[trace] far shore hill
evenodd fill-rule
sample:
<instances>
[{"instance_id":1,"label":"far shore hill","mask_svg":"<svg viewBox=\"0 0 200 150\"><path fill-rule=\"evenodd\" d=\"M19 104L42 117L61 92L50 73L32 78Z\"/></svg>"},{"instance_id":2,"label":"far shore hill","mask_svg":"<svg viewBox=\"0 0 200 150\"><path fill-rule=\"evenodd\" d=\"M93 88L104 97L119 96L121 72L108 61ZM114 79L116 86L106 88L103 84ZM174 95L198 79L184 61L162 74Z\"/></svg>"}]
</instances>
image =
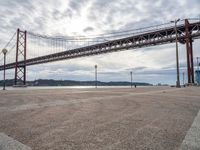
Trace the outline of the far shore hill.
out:
<instances>
[{"instance_id":1,"label":"far shore hill","mask_svg":"<svg viewBox=\"0 0 200 150\"><path fill-rule=\"evenodd\" d=\"M37 80L31 81L27 81L27 85L30 86L95 86L96 81L83 81L67 80L61 80L45 79L39 79ZM97 85L100 86L130 86L131 84L131 82L123 81L115 81L105 82L97 81ZM152 84L143 82L133 82L132 85L135 86L153 86ZM6 86L13 86L14 80L13 80L9 79L11 80L6 80ZM1 79L0 84L0 86L3 86L3 82Z\"/></svg>"}]
</instances>

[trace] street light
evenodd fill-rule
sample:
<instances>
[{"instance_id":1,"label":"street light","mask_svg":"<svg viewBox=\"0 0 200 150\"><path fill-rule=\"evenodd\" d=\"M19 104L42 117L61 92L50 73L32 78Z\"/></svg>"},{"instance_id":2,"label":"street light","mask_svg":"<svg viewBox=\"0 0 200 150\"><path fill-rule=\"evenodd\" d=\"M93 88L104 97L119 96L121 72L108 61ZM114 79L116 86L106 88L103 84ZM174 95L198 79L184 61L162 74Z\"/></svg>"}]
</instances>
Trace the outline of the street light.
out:
<instances>
[{"instance_id":1,"label":"street light","mask_svg":"<svg viewBox=\"0 0 200 150\"><path fill-rule=\"evenodd\" d=\"M185 79L184 75L185 75L183 71L183 87L185 84Z\"/></svg>"},{"instance_id":2,"label":"street light","mask_svg":"<svg viewBox=\"0 0 200 150\"><path fill-rule=\"evenodd\" d=\"M180 82L179 67L179 61L178 46L178 35L177 28L177 24L180 20L181 19L177 19L173 21L171 21L171 23L175 23L175 27L176 37L176 62L177 72L177 76L176 87L180 88Z\"/></svg>"},{"instance_id":3,"label":"street light","mask_svg":"<svg viewBox=\"0 0 200 150\"><path fill-rule=\"evenodd\" d=\"M6 56L7 50L5 49L3 49L2 52L4 55L4 79L3 90L5 90L6 81L5 80L5 71L6 67L5 69L6 61Z\"/></svg>"},{"instance_id":4,"label":"street light","mask_svg":"<svg viewBox=\"0 0 200 150\"><path fill-rule=\"evenodd\" d=\"M95 65L95 88L97 88L97 65Z\"/></svg>"},{"instance_id":5,"label":"street light","mask_svg":"<svg viewBox=\"0 0 200 150\"><path fill-rule=\"evenodd\" d=\"M199 71L199 68L200 64L198 60L200 57L196 57L197 61L197 71Z\"/></svg>"},{"instance_id":6,"label":"street light","mask_svg":"<svg viewBox=\"0 0 200 150\"><path fill-rule=\"evenodd\" d=\"M130 72L131 78L131 89L132 87L132 73L133 75L132 71Z\"/></svg>"}]
</instances>

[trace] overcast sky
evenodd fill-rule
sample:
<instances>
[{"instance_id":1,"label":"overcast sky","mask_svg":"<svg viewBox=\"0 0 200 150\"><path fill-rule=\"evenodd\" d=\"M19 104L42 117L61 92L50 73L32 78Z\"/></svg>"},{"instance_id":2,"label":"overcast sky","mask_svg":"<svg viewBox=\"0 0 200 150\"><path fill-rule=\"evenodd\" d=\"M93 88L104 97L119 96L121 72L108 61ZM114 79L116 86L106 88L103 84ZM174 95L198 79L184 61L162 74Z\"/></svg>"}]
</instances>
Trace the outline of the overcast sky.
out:
<instances>
[{"instance_id":1,"label":"overcast sky","mask_svg":"<svg viewBox=\"0 0 200 150\"><path fill-rule=\"evenodd\" d=\"M36 33L53 36L61 35L65 36L92 35L106 33L111 31L126 30L144 27L168 22L177 18L185 19L186 18L195 18L200 17L200 0L124 0L42 0L0 0L0 46L2 48L16 30L18 28ZM129 50L113 53L62 61L28 67L28 72L27 76L28 80L32 80L42 78L78 80L94 80L94 65L97 64L99 73L98 80L103 81L128 81L130 78L130 71L133 71L133 80L139 82L147 82L155 84L160 82L163 83L175 84L176 79L175 60L175 43L147 48L142 48L134 50ZM179 44L181 74L186 71L186 55L185 45ZM194 57L200 56L200 40L196 40L194 43ZM12 70L7 72L9 78L13 78L14 74ZM196 59L194 63L196 64Z\"/></svg>"}]
</instances>

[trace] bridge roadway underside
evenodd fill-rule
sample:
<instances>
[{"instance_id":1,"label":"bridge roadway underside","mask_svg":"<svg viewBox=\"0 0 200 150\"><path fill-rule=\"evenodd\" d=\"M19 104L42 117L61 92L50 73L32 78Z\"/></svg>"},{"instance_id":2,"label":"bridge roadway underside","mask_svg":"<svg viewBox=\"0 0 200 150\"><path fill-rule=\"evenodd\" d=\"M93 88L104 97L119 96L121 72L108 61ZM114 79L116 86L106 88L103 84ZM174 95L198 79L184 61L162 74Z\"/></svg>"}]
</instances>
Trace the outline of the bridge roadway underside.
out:
<instances>
[{"instance_id":1,"label":"bridge roadway underside","mask_svg":"<svg viewBox=\"0 0 200 150\"><path fill-rule=\"evenodd\" d=\"M191 87L178 89L166 87L145 87L147 88L121 89L61 89L15 90L0 91L0 133L7 135L11 138L24 144L34 150L46 150L50 149L59 150L63 149L78 150L111 150L134 149L143 150L147 149L170 150L177 150L182 145L183 141L190 146L186 148L192 150L192 145L200 146L198 137L193 136L192 141L188 141L189 136L185 137L188 131L194 131L189 129L193 123L195 117L198 113L200 108L200 98L199 88ZM195 148L200 150L200 147ZM196 135L200 135L198 132Z\"/></svg>"},{"instance_id":2,"label":"bridge roadway underside","mask_svg":"<svg viewBox=\"0 0 200 150\"><path fill-rule=\"evenodd\" d=\"M150 31L146 33L135 35L128 37L107 42L93 45L79 48L53 54L43 56L30 59L28 59L25 61L20 61L18 62L18 66L27 66L45 63L62 60L66 59L70 59L79 57L95 55L123 50L140 48L153 46L165 44L175 42L175 31L173 27L169 27L171 28L166 28L161 30L151 31ZM196 22L198 23L189 24L188 29L190 33L189 38L193 40L199 38L200 38L200 22ZM186 42L186 38L185 27L184 25L177 27L178 37L179 42L184 44ZM6 65L6 69L10 69L15 68L16 64L15 62ZM3 66L0 66L0 71L3 70ZM27 56L28 54L28 48L27 50Z\"/></svg>"}]
</instances>

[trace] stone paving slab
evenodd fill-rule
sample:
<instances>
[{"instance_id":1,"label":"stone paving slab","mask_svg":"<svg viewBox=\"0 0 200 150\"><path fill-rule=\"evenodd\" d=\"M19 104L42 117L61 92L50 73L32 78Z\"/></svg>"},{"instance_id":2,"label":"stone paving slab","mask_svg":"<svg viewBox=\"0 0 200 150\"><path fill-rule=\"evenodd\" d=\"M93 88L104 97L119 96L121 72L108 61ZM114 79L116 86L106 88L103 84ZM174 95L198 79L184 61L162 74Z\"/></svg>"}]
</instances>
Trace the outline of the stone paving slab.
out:
<instances>
[{"instance_id":1,"label":"stone paving slab","mask_svg":"<svg viewBox=\"0 0 200 150\"><path fill-rule=\"evenodd\" d=\"M12 138L3 133L0 133L0 150L31 150L31 148L23 144L16 140L15 140Z\"/></svg>"},{"instance_id":2,"label":"stone paving slab","mask_svg":"<svg viewBox=\"0 0 200 150\"><path fill-rule=\"evenodd\" d=\"M187 134L180 148L180 150L200 150L200 111L197 116L196 116L194 121L191 127L187 133Z\"/></svg>"}]
</instances>

